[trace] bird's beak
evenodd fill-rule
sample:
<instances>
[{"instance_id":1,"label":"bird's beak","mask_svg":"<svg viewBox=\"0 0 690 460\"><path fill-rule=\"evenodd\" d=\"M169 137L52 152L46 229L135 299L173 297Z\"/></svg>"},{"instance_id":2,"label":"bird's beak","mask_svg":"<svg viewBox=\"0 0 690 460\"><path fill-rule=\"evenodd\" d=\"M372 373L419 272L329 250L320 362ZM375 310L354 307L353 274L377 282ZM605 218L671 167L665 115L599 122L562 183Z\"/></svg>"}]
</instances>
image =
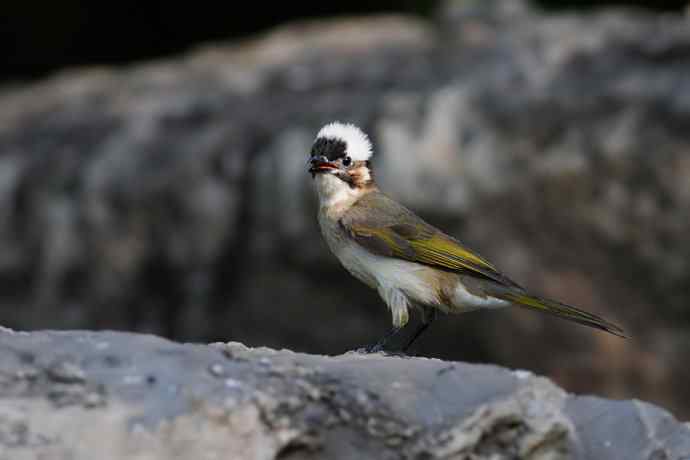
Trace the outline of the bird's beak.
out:
<instances>
[{"instance_id":1,"label":"bird's beak","mask_svg":"<svg viewBox=\"0 0 690 460\"><path fill-rule=\"evenodd\" d=\"M339 168L335 163L329 162L325 156L311 156L309 162L309 167L308 172L314 176L318 173L331 172L336 172Z\"/></svg>"}]
</instances>

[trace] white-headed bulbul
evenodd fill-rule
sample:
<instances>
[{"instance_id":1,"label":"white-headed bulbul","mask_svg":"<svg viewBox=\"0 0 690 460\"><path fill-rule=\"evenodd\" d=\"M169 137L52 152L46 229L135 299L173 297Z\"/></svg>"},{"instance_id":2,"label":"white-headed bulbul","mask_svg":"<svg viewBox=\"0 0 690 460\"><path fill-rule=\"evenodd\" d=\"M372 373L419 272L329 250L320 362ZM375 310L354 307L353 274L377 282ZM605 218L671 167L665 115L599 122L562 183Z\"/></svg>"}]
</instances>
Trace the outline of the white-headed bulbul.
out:
<instances>
[{"instance_id":1,"label":"white-headed bulbul","mask_svg":"<svg viewBox=\"0 0 690 460\"><path fill-rule=\"evenodd\" d=\"M383 194L375 183L371 165L372 145L366 134L355 125L336 122L324 126L318 133L312 147L308 165L315 182L320 206L318 218L323 235L330 249L351 274L378 292L392 313L393 330L371 350L380 350L387 339L408 324L410 306L423 311L423 321L402 350L407 349L432 322L438 310L448 313L458 313L485 308L500 308L514 305L550 314L623 337L622 328L598 316L565 304L533 295L501 273L488 261L455 239L429 224L409 210Z\"/></svg>"}]
</instances>

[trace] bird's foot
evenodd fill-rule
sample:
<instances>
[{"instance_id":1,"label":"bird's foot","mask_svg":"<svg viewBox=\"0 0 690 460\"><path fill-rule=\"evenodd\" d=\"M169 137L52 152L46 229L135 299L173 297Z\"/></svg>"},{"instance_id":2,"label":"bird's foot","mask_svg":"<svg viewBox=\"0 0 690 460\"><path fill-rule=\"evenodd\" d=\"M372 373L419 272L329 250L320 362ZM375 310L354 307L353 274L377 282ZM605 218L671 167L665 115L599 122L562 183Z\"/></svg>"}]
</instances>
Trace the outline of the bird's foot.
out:
<instances>
[{"instance_id":1,"label":"bird's foot","mask_svg":"<svg viewBox=\"0 0 690 460\"><path fill-rule=\"evenodd\" d=\"M384 352L384 344L379 342L373 345L364 348L365 352L369 354L376 353Z\"/></svg>"},{"instance_id":2,"label":"bird's foot","mask_svg":"<svg viewBox=\"0 0 690 460\"><path fill-rule=\"evenodd\" d=\"M349 354L351 353L358 354L365 354L369 353L368 348L369 347L362 347L350 350L349 350L345 353Z\"/></svg>"},{"instance_id":3,"label":"bird's foot","mask_svg":"<svg viewBox=\"0 0 690 460\"><path fill-rule=\"evenodd\" d=\"M389 340L394 336L400 332L401 328L394 327L390 332L376 343L367 347L362 348L357 351L365 353L378 353L385 352L384 347Z\"/></svg>"},{"instance_id":4,"label":"bird's foot","mask_svg":"<svg viewBox=\"0 0 690 460\"><path fill-rule=\"evenodd\" d=\"M403 351L388 351L384 349L382 344L377 344L372 345L367 347L363 347L356 349L352 351L353 353L364 354L379 354L383 356L397 357L404 358L409 358L413 356L407 354Z\"/></svg>"},{"instance_id":5,"label":"bird's foot","mask_svg":"<svg viewBox=\"0 0 690 460\"><path fill-rule=\"evenodd\" d=\"M351 351L352 353L367 354L382 353L386 353L384 349L385 342L380 341L375 344L363 347L357 348Z\"/></svg>"},{"instance_id":6,"label":"bird's foot","mask_svg":"<svg viewBox=\"0 0 690 460\"><path fill-rule=\"evenodd\" d=\"M382 345L378 343L373 345L362 347L352 350L353 353L366 354L380 353L385 352Z\"/></svg>"},{"instance_id":7,"label":"bird's foot","mask_svg":"<svg viewBox=\"0 0 690 460\"><path fill-rule=\"evenodd\" d=\"M412 358L415 356L406 354L404 351L385 351L381 353L385 356L401 358Z\"/></svg>"}]
</instances>

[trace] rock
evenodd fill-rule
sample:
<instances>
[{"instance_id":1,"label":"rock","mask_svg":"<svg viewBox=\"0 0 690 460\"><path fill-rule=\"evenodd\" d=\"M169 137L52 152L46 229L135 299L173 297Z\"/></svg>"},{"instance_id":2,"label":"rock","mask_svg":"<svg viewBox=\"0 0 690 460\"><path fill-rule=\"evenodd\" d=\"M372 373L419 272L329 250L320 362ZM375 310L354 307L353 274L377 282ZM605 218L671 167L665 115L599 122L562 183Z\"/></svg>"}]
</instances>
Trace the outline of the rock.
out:
<instances>
[{"instance_id":1,"label":"rock","mask_svg":"<svg viewBox=\"0 0 690 460\"><path fill-rule=\"evenodd\" d=\"M680 423L661 408L639 401L615 401L569 394L545 378L523 371L511 371L500 367L422 358L406 358L353 352L333 357L247 347L235 342L206 345L176 343L154 336L129 333L80 331L16 333L2 331L0 339L0 460L58 458L67 460L94 459L241 459L448 459L679 459L690 452L690 425ZM99 405L80 398L57 402L52 395L66 386L64 374L55 372L56 361L69 370L72 394L85 394L89 388L100 388Z\"/></svg>"},{"instance_id":2,"label":"rock","mask_svg":"<svg viewBox=\"0 0 690 460\"><path fill-rule=\"evenodd\" d=\"M622 324L633 339L623 341L522 311L443 318L419 344L418 353L444 358L487 361L546 374L569 390L618 397L643 397L690 416L690 371L681 365L689 354L687 301L690 282L690 163L687 153L690 142L690 29L687 17L620 10L546 15L518 1L448 2L433 21L394 16L322 21L285 26L243 43L209 45L175 58L121 68L74 69L30 85L10 87L0 92L0 323L15 328L100 328L138 330L194 341L236 340L249 344L335 354L373 342L389 327L390 318L377 295L346 274L327 250L317 231L313 193L303 164L313 136L321 125L336 118L357 122L371 133L377 149L375 168L385 191L475 248L513 278L537 292L595 311ZM62 389L58 400L85 399Z\"/></svg>"}]
</instances>

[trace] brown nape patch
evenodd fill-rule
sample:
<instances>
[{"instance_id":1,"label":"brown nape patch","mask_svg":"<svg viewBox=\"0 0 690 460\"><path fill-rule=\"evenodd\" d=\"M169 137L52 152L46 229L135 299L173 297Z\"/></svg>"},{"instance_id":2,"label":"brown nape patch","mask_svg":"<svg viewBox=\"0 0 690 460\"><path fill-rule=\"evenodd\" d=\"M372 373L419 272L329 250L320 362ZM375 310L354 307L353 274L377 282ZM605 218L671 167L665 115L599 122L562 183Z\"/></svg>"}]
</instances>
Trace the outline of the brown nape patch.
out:
<instances>
[{"instance_id":1,"label":"brown nape patch","mask_svg":"<svg viewBox=\"0 0 690 460\"><path fill-rule=\"evenodd\" d=\"M353 167L349 169L348 173L351 179L350 185L354 188L364 189L375 186L374 183L373 172L370 168L370 161L358 161L354 163Z\"/></svg>"}]
</instances>

